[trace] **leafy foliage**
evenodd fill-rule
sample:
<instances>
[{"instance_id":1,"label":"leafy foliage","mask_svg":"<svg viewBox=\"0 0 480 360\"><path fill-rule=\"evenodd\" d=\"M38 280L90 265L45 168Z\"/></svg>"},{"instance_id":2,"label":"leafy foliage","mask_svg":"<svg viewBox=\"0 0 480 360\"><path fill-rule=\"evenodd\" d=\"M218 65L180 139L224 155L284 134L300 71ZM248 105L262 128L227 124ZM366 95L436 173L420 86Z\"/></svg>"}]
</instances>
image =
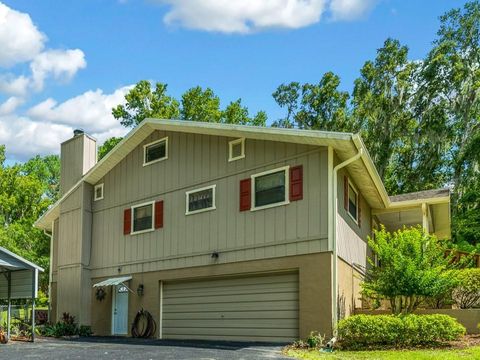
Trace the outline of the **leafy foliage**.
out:
<instances>
[{"instance_id":1,"label":"leafy foliage","mask_svg":"<svg viewBox=\"0 0 480 360\"><path fill-rule=\"evenodd\" d=\"M455 340L465 334L466 329L453 318L447 315L418 315L410 314L401 316L395 315L354 315L342 320L338 324L338 334L342 348L351 349L357 349L374 348L388 346L407 346L426 345Z\"/></svg>"},{"instance_id":2,"label":"leafy foliage","mask_svg":"<svg viewBox=\"0 0 480 360\"><path fill-rule=\"evenodd\" d=\"M100 160L118 144L123 138L119 137L114 137L107 139L98 149L98 160Z\"/></svg>"},{"instance_id":3,"label":"leafy foliage","mask_svg":"<svg viewBox=\"0 0 480 360\"><path fill-rule=\"evenodd\" d=\"M445 256L447 250L446 243L438 240L434 236L426 234L419 228L414 228L399 230L393 233L387 232L383 226L379 231L375 230L373 238L369 238L369 245L376 256L381 265L368 268L366 279L361 285L365 292L371 296L389 299L393 314L411 313L420 305L424 298L437 297L455 286L454 277L447 271L453 267L451 256ZM374 259L369 259L372 264Z\"/></svg>"},{"instance_id":4,"label":"leafy foliage","mask_svg":"<svg viewBox=\"0 0 480 360\"><path fill-rule=\"evenodd\" d=\"M5 148L0 145L0 245L47 269L49 265L49 250L50 238L32 225L58 197L59 173L59 156L49 156L43 157L37 156L23 164L16 164L12 166L6 166L4 162ZM48 285L48 270L40 275L40 287L45 293Z\"/></svg>"},{"instance_id":5,"label":"leafy foliage","mask_svg":"<svg viewBox=\"0 0 480 360\"><path fill-rule=\"evenodd\" d=\"M458 271L456 275L457 281L457 285L454 289L452 295L453 299L459 308L464 309L475 307L478 307L480 304L480 268L475 268L473 269L463 269Z\"/></svg>"}]
</instances>

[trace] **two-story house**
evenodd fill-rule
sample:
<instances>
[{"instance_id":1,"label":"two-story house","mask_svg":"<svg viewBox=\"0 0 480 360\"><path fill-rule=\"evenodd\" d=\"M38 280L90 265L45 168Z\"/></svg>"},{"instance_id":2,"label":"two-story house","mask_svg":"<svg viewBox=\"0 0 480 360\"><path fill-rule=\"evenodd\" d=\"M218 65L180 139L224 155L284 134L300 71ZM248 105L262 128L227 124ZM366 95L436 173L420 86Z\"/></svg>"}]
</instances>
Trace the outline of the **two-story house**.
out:
<instances>
[{"instance_id":1,"label":"two-story house","mask_svg":"<svg viewBox=\"0 0 480 360\"><path fill-rule=\"evenodd\" d=\"M51 234L50 292L52 320L59 319L64 311L75 315L80 324L91 325L96 335L128 335L135 314L142 308L151 313L157 324L156 337L166 339L191 339L288 341L307 336L312 329L330 335L339 317L348 316L360 303L360 282L369 254L367 240L373 228L383 224L390 230L417 224L440 237L450 237L449 190L439 190L389 197L360 137L354 134L151 119L147 119L134 129L104 158L98 163L95 139L80 131L61 145L61 197L35 225Z\"/></svg>"}]
</instances>

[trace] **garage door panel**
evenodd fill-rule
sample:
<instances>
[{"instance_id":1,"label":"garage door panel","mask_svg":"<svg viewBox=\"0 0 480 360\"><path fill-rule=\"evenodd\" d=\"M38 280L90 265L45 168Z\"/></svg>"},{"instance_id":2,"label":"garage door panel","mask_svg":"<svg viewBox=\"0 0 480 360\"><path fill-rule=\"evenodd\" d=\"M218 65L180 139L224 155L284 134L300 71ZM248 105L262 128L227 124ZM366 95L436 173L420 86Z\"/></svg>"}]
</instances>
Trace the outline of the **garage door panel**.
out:
<instances>
[{"instance_id":1,"label":"garage door panel","mask_svg":"<svg viewBox=\"0 0 480 360\"><path fill-rule=\"evenodd\" d=\"M282 301L284 300L291 301L297 300L298 296L296 292L277 292L263 293L260 291L256 290L249 294L224 295L202 296L198 296L180 297L164 299L164 305L175 304L211 304L230 303L234 302L238 303L245 302L259 302Z\"/></svg>"},{"instance_id":2,"label":"garage door panel","mask_svg":"<svg viewBox=\"0 0 480 360\"><path fill-rule=\"evenodd\" d=\"M209 312L208 311L202 312L171 312L163 314L163 321L170 320L181 320L212 319L217 319L223 317L226 319L243 319L247 318L266 319L275 319L279 318L279 312L271 309L271 307L265 310L249 311L220 311L220 309L213 310ZM281 315L282 315L289 319L298 319L298 311L292 310L284 310L292 307L290 305L284 309L283 308Z\"/></svg>"},{"instance_id":3,"label":"garage door panel","mask_svg":"<svg viewBox=\"0 0 480 360\"><path fill-rule=\"evenodd\" d=\"M163 323L164 329L173 328L220 328L224 329L231 328L252 328L252 320L249 318L245 319L231 318L213 318L211 319L193 319L177 320L179 319L164 320ZM296 328L299 319L285 319L275 318L275 325L277 329L292 329ZM272 319L255 319L254 324L256 328L262 329L269 329L272 325Z\"/></svg>"},{"instance_id":4,"label":"garage door panel","mask_svg":"<svg viewBox=\"0 0 480 360\"><path fill-rule=\"evenodd\" d=\"M278 274L186 282L170 283L163 284L162 333L164 338L173 339L199 339L271 341L291 341L298 338L298 274Z\"/></svg>"},{"instance_id":5,"label":"garage door panel","mask_svg":"<svg viewBox=\"0 0 480 360\"><path fill-rule=\"evenodd\" d=\"M168 306L164 304L164 309L163 314L166 315L170 313L195 312L224 311L245 311L258 310L262 311L275 309L276 310L285 310L298 309L298 301L278 301L274 303L268 302L252 302L236 303L234 309L232 309L232 304L227 303L223 303L215 304L215 308L206 308L204 304L187 304L177 305L172 304Z\"/></svg>"},{"instance_id":6,"label":"garage door panel","mask_svg":"<svg viewBox=\"0 0 480 360\"><path fill-rule=\"evenodd\" d=\"M175 299L180 297L191 296L204 296L208 295L212 296L223 295L228 295L247 294L251 293L252 285L240 285L238 286L212 287L207 288L181 289L176 289L174 294L169 294L163 297L165 300L170 299ZM290 291L297 292L296 283L292 282L285 283L269 284L264 284L255 290L259 293L268 293L274 291L279 292Z\"/></svg>"},{"instance_id":7,"label":"garage door panel","mask_svg":"<svg viewBox=\"0 0 480 360\"><path fill-rule=\"evenodd\" d=\"M184 338L190 339L190 335L195 335L199 336L203 335L227 336L246 339L254 339L254 337L259 336L269 337L271 342L276 337L280 337L284 338L287 337L291 338L292 331L296 329L262 328L242 328L234 327L228 328L224 327L220 328L211 328L201 326L203 327L191 327L179 328L181 327L164 328L166 333L172 333L178 335L184 335Z\"/></svg>"},{"instance_id":8,"label":"garage door panel","mask_svg":"<svg viewBox=\"0 0 480 360\"><path fill-rule=\"evenodd\" d=\"M288 274L261 276L253 276L237 278L232 282L232 278L216 279L184 281L172 283L166 283L165 285L176 288L174 290L189 289L205 289L206 284L210 288L215 288L229 286L252 285L281 283L281 284L291 282L289 283L298 284L298 275L293 273L292 274Z\"/></svg>"}]
</instances>

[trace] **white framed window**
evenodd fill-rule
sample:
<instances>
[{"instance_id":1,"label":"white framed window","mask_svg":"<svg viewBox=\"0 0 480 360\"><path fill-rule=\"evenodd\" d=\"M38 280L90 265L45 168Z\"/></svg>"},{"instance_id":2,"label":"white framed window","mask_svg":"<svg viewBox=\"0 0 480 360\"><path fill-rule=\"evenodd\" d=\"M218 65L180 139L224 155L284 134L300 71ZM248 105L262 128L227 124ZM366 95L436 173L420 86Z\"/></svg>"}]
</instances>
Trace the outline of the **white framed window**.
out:
<instances>
[{"instance_id":1,"label":"white framed window","mask_svg":"<svg viewBox=\"0 0 480 360\"><path fill-rule=\"evenodd\" d=\"M357 223L358 223L358 192L357 190L349 180L348 182L348 213L353 220Z\"/></svg>"},{"instance_id":2,"label":"white framed window","mask_svg":"<svg viewBox=\"0 0 480 360\"><path fill-rule=\"evenodd\" d=\"M186 215L194 214L206 211L215 210L216 208L215 199L216 185L213 185L205 187L186 192Z\"/></svg>"},{"instance_id":3,"label":"white framed window","mask_svg":"<svg viewBox=\"0 0 480 360\"><path fill-rule=\"evenodd\" d=\"M144 159L143 166L149 165L166 159L168 158L168 137L166 137L144 145Z\"/></svg>"},{"instance_id":4,"label":"white framed window","mask_svg":"<svg viewBox=\"0 0 480 360\"><path fill-rule=\"evenodd\" d=\"M95 185L94 190L94 201L102 200L104 197L104 184L102 183L100 184Z\"/></svg>"},{"instance_id":5,"label":"white framed window","mask_svg":"<svg viewBox=\"0 0 480 360\"><path fill-rule=\"evenodd\" d=\"M289 166L279 168L252 175L251 176L251 180L252 211L289 204Z\"/></svg>"},{"instance_id":6,"label":"white framed window","mask_svg":"<svg viewBox=\"0 0 480 360\"><path fill-rule=\"evenodd\" d=\"M245 138L238 138L240 139L233 140L229 142L229 157L228 161L231 162L237 160L239 160L245 158Z\"/></svg>"},{"instance_id":7,"label":"white framed window","mask_svg":"<svg viewBox=\"0 0 480 360\"><path fill-rule=\"evenodd\" d=\"M131 214L132 218L131 219L132 228L131 235L147 232L154 230L155 206L154 207L155 202L151 201L146 203L135 205L130 208L132 209Z\"/></svg>"}]
</instances>

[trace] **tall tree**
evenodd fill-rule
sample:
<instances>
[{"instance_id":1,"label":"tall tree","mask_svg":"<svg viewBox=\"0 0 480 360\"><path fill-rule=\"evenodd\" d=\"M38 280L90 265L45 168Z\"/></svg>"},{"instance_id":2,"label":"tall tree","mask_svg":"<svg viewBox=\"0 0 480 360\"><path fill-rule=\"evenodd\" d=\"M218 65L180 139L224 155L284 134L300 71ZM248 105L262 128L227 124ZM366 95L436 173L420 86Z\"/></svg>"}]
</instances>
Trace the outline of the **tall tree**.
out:
<instances>
[{"instance_id":1,"label":"tall tree","mask_svg":"<svg viewBox=\"0 0 480 360\"><path fill-rule=\"evenodd\" d=\"M460 239L465 238L471 241L480 242L480 230L476 222L480 217L480 194L477 189L480 172L479 166L480 162L480 4L477 0L465 4L463 8L454 9L440 17L441 24L433 48L426 58L422 73L425 86L420 89L422 94L431 99L429 111L435 110L438 117L442 117L448 125L448 135L443 138L444 142L450 141L448 158L451 178L450 182L454 190L453 205L453 215L454 235ZM471 230L478 229L474 235Z\"/></svg>"},{"instance_id":2,"label":"tall tree","mask_svg":"<svg viewBox=\"0 0 480 360\"><path fill-rule=\"evenodd\" d=\"M366 62L360 71L360 77L355 80L353 95L353 114L367 147L381 177L388 183L389 179L389 166L396 151L405 146L409 146L408 137L415 129L415 120L410 109L410 103L414 89L414 80L412 76L415 71L415 64L408 60L408 48L400 44L397 40L387 39L382 48L378 49L375 60ZM396 192L395 186L390 183L390 191Z\"/></svg>"},{"instance_id":3,"label":"tall tree","mask_svg":"<svg viewBox=\"0 0 480 360\"><path fill-rule=\"evenodd\" d=\"M137 125L146 118L153 117L167 119L171 119L178 118L180 113L179 102L167 94L167 85L162 83L156 83L153 90L150 82L146 80L142 80L136 84L134 88L129 91L125 97L126 105L119 105L112 109L112 114L114 118L120 120L121 124L126 127L133 127Z\"/></svg>"},{"instance_id":4,"label":"tall tree","mask_svg":"<svg viewBox=\"0 0 480 360\"><path fill-rule=\"evenodd\" d=\"M222 113L220 109L220 99L210 88L202 89L199 85L186 91L182 96L180 113L181 119L190 121L213 122L219 122L221 118Z\"/></svg>"},{"instance_id":5,"label":"tall tree","mask_svg":"<svg viewBox=\"0 0 480 360\"><path fill-rule=\"evenodd\" d=\"M280 107L285 108L287 112L285 117L274 123L274 126L283 127L297 127L301 129L308 129L332 131L351 131L352 125L349 121L348 101L349 97L348 92L339 90L340 82L340 78L331 72L326 72L317 84L304 83L302 86L298 81L280 85L273 94L274 99Z\"/></svg>"}]
</instances>

